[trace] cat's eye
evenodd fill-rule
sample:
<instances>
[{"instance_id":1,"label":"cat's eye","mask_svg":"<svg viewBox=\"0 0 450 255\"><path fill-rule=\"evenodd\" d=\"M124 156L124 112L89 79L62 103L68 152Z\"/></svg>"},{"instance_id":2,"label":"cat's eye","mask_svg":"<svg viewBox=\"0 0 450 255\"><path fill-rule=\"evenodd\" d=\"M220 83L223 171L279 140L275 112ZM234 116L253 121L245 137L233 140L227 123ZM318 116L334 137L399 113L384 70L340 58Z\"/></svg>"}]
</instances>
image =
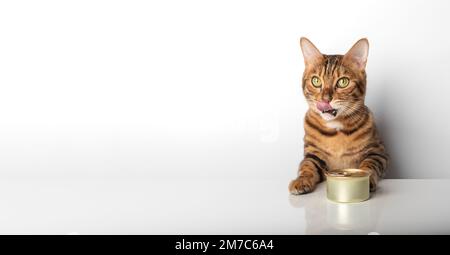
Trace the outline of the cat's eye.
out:
<instances>
[{"instance_id":1,"label":"cat's eye","mask_svg":"<svg viewBox=\"0 0 450 255\"><path fill-rule=\"evenodd\" d=\"M350 81L349 80L348 78L344 77L345 78L340 78L337 83L337 87L342 88L344 88L348 86Z\"/></svg>"},{"instance_id":2,"label":"cat's eye","mask_svg":"<svg viewBox=\"0 0 450 255\"><path fill-rule=\"evenodd\" d=\"M313 76L311 80L312 85L315 87L320 87L322 84L321 80L317 76Z\"/></svg>"}]
</instances>

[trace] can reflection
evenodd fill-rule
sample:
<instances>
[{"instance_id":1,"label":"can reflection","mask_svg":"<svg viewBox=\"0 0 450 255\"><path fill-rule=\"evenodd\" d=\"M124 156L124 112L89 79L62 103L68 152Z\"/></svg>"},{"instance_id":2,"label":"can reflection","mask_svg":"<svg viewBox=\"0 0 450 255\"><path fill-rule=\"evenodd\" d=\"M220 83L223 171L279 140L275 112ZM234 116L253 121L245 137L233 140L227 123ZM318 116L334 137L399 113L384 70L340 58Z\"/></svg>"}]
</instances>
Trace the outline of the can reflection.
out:
<instances>
[{"instance_id":1,"label":"can reflection","mask_svg":"<svg viewBox=\"0 0 450 255\"><path fill-rule=\"evenodd\" d=\"M370 211L369 204L364 202L362 203L354 203L350 204L342 203L338 203L330 201L327 201L327 223L332 227L336 229L343 230L347 230L364 229L370 227L370 221L371 223L370 215Z\"/></svg>"}]
</instances>

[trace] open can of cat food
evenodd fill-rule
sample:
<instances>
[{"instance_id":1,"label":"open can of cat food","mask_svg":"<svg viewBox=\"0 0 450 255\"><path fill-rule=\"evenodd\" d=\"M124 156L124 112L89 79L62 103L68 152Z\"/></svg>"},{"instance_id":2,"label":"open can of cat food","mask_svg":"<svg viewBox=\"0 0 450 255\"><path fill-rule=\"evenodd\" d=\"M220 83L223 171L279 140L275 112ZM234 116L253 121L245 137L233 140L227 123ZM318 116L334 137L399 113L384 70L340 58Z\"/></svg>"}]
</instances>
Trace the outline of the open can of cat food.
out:
<instances>
[{"instance_id":1,"label":"open can of cat food","mask_svg":"<svg viewBox=\"0 0 450 255\"><path fill-rule=\"evenodd\" d=\"M338 170L333 170L325 172L326 178L327 194L327 198L335 202L346 203L362 202L369 199L370 193L370 186L369 181L370 173L366 171L359 169L342 169Z\"/></svg>"}]
</instances>

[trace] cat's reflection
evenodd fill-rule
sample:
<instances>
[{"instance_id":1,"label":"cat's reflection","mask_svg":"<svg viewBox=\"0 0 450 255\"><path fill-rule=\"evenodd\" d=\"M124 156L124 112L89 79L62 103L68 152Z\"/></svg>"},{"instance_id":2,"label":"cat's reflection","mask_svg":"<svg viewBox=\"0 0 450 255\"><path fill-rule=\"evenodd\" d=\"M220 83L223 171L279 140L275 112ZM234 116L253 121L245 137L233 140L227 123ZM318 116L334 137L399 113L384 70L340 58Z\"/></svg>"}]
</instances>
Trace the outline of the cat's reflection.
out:
<instances>
[{"instance_id":1,"label":"cat's reflection","mask_svg":"<svg viewBox=\"0 0 450 255\"><path fill-rule=\"evenodd\" d=\"M367 234L376 232L376 228L382 205L380 199L376 200L374 194L371 195L371 200L359 203L338 203L330 201L325 197L325 194L312 194L298 196L290 195L289 198L290 204L294 207L299 208L303 208L305 212L306 222L305 234Z\"/></svg>"}]
</instances>

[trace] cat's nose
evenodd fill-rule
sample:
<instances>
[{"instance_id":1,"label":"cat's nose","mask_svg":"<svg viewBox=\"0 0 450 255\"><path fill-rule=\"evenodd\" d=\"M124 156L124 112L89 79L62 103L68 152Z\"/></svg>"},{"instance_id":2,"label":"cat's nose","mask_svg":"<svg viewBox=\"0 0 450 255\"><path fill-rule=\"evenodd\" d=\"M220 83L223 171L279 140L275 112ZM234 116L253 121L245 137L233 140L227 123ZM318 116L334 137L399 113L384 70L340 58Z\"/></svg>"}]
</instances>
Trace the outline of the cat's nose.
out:
<instances>
[{"instance_id":1,"label":"cat's nose","mask_svg":"<svg viewBox=\"0 0 450 255\"><path fill-rule=\"evenodd\" d=\"M332 100L332 96L330 95L324 95L322 99L323 102L330 103Z\"/></svg>"}]
</instances>

